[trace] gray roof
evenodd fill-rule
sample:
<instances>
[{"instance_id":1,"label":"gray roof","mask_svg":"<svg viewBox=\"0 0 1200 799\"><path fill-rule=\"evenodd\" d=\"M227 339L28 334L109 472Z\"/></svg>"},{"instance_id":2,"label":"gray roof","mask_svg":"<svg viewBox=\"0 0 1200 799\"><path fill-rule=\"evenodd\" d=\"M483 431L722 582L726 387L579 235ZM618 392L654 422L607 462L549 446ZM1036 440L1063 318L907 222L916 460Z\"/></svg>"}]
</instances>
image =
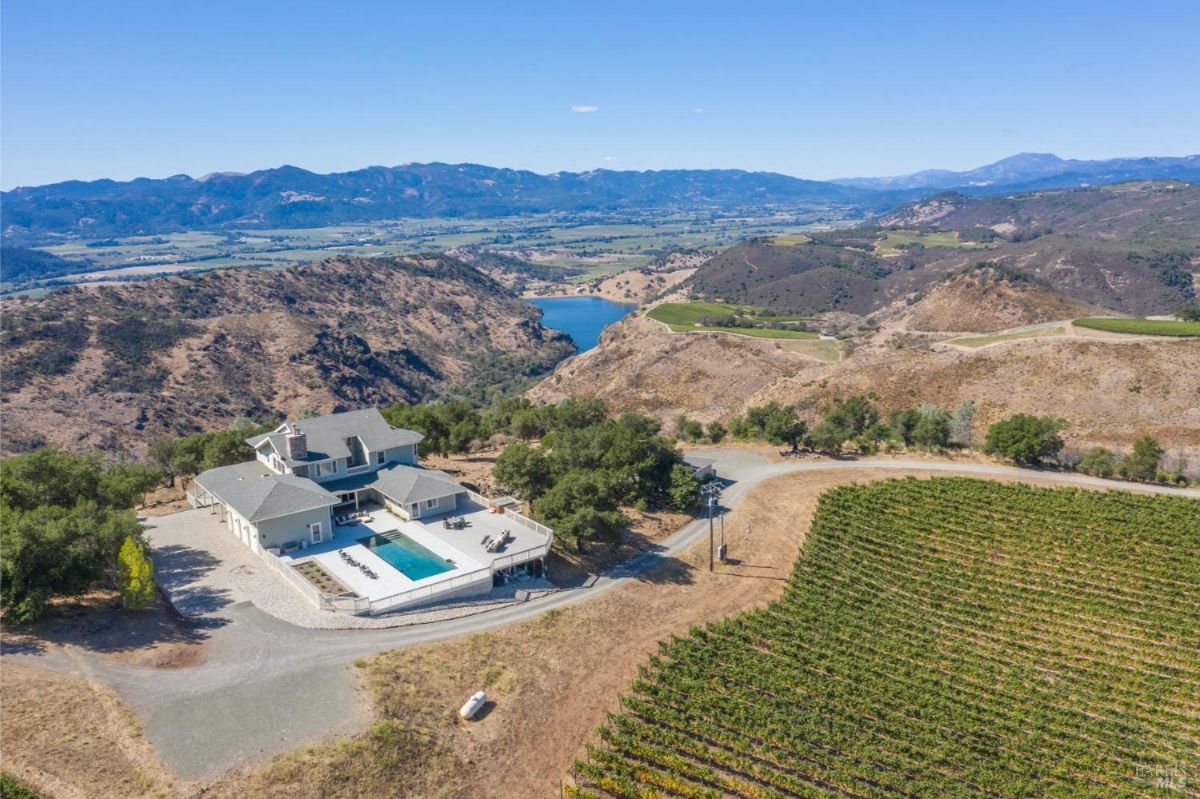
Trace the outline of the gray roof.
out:
<instances>
[{"instance_id":1,"label":"gray roof","mask_svg":"<svg viewBox=\"0 0 1200 799\"><path fill-rule=\"evenodd\" d=\"M323 483L324 487L333 492L347 491L370 487L379 491L396 503L402 504L422 501L466 492L466 489L454 481L446 472L398 464L392 464L377 471Z\"/></svg>"},{"instance_id":2,"label":"gray roof","mask_svg":"<svg viewBox=\"0 0 1200 799\"><path fill-rule=\"evenodd\" d=\"M700 470L713 466L716 463L714 459L692 456L685 456L682 458L683 462L691 466L695 469Z\"/></svg>"},{"instance_id":3,"label":"gray roof","mask_svg":"<svg viewBox=\"0 0 1200 799\"><path fill-rule=\"evenodd\" d=\"M196 483L251 522L332 506L338 503L337 497L312 480L291 475L278 475L259 462L252 461L205 471L194 479Z\"/></svg>"},{"instance_id":4,"label":"gray roof","mask_svg":"<svg viewBox=\"0 0 1200 799\"><path fill-rule=\"evenodd\" d=\"M299 420L290 423L292 427L304 433L307 439L308 456L302 461L287 459L286 454L286 435L281 424L275 431L246 439L247 443L256 448L265 441L270 441L278 456L290 466L302 463L349 457L351 453L346 444L346 438L358 436L367 450L374 451L416 444L423 440L423 435L417 432L393 427L387 423L377 408L372 407L358 410Z\"/></svg>"}]
</instances>

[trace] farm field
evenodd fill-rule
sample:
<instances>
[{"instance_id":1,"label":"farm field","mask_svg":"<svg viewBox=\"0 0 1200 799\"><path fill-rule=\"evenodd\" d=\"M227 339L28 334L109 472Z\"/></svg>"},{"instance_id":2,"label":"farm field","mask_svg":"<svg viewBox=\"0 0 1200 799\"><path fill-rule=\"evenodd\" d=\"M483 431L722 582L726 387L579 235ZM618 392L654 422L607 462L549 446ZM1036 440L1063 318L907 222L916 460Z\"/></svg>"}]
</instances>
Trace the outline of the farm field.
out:
<instances>
[{"instance_id":1,"label":"farm field","mask_svg":"<svg viewBox=\"0 0 1200 799\"><path fill-rule=\"evenodd\" d=\"M704 331L736 333L761 338L811 340L818 339L818 334L803 330L725 326L700 324L701 320L707 318L737 316L753 321L780 323L805 321L807 317L791 315L780 315L760 316L763 310L750 306L699 301L682 303L662 303L646 313L649 318L665 323L675 332L691 332Z\"/></svg>"},{"instance_id":2,"label":"farm field","mask_svg":"<svg viewBox=\"0 0 1200 799\"><path fill-rule=\"evenodd\" d=\"M1185 337L1200 336L1200 322L1192 322L1104 317L1089 317L1074 320L1074 325L1108 332L1130 334Z\"/></svg>"},{"instance_id":3,"label":"farm field","mask_svg":"<svg viewBox=\"0 0 1200 799\"><path fill-rule=\"evenodd\" d=\"M817 214L831 212L824 208L782 219L773 214L760 217L699 215L668 211L592 214L547 214L479 219L407 219L306 228L236 229L103 239L76 239L40 247L59 256L80 261L80 271L61 282L125 279L161 274L237 266L292 265L339 255L376 256L475 248L504 253L546 265L563 267L562 281L585 282L652 264L660 254L672 249L727 246L747 236L779 234L788 239L805 239L800 232L816 224Z\"/></svg>"},{"instance_id":4,"label":"farm field","mask_svg":"<svg viewBox=\"0 0 1200 799\"><path fill-rule=\"evenodd\" d=\"M672 329L676 332L723 332L760 338L779 339L814 340L818 339L818 334L806 331L779 329L732 327L703 325L697 326L687 326L671 325Z\"/></svg>"},{"instance_id":5,"label":"farm field","mask_svg":"<svg viewBox=\"0 0 1200 799\"><path fill-rule=\"evenodd\" d=\"M898 230L888 230L880 241L876 245L876 253L880 255L895 255L902 251L903 247L915 244L920 244L927 248L941 247L956 248L983 246L975 243L960 241L958 231L925 232Z\"/></svg>"},{"instance_id":6,"label":"farm field","mask_svg":"<svg viewBox=\"0 0 1200 799\"><path fill-rule=\"evenodd\" d=\"M838 341L825 339L821 340L807 339L809 340L789 340L782 342L779 346L784 349L814 358L818 360L830 363L837 362L842 356L842 347Z\"/></svg>"},{"instance_id":7,"label":"farm field","mask_svg":"<svg viewBox=\"0 0 1200 799\"><path fill-rule=\"evenodd\" d=\"M1063 335L1066 329L1061 326L1051 326L987 335L966 336L948 340L945 343L974 348L982 347L992 344L1022 339Z\"/></svg>"},{"instance_id":8,"label":"farm field","mask_svg":"<svg viewBox=\"0 0 1200 799\"><path fill-rule=\"evenodd\" d=\"M907 479L835 488L823 496L783 597L763 609L744 613L665 642L643 670L575 771L568 795L578 797L887 797L1141 797L1193 794L1188 777L1200 772L1195 723L1200 707L1200 518L1196 501L941 478L927 481Z\"/></svg>"}]
</instances>

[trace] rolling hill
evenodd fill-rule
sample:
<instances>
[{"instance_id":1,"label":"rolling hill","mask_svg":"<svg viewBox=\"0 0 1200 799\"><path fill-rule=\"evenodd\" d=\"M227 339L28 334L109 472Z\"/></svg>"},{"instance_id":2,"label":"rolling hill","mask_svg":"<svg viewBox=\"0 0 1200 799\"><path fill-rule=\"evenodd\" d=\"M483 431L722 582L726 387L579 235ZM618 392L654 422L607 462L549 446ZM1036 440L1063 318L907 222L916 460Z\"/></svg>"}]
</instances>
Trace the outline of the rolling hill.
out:
<instances>
[{"instance_id":1,"label":"rolling hill","mask_svg":"<svg viewBox=\"0 0 1200 799\"><path fill-rule=\"evenodd\" d=\"M541 327L537 311L476 270L444 255L405 258L339 259L288 269L231 270L100 287L59 291L39 300L15 299L3 301L2 361L5 383L2 405L5 450L20 451L51 442L77 452L93 448L138 451L157 435L221 428L240 417L259 418L434 398L543 373L575 350L568 337Z\"/></svg>"},{"instance_id":2,"label":"rolling hill","mask_svg":"<svg viewBox=\"0 0 1200 799\"><path fill-rule=\"evenodd\" d=\"M739 302L808 313L841 311L862 315L923 291L964 268L988 260L1040 280L1068 300L1137 315L1159 314L1196 301L1197 266L1200 262L1200 186L1177 182L1142 182L1093 188L1031 193L1007 197L974 198L958 193L945 193L905 205L879 218L874 226L817 234L803 244L756 238L725 251L701 265L689 283L699 297Z\"/></svg>"}]
</instances>

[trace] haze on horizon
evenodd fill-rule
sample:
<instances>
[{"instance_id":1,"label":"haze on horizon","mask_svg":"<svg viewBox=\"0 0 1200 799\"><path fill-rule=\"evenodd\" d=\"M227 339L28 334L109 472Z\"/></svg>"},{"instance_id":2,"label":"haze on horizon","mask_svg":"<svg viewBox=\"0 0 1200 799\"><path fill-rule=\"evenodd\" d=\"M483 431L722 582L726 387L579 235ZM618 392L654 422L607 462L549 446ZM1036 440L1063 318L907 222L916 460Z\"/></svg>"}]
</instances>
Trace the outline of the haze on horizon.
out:
<instances>
[{"instance_id":1,"label":"haze on horizon","mask_svg":"<svg viewBox=\"0 0 1200 799\"><path fill-rule=\"evenodd\" d=\"M611 4L591 10L540 2L500 8L480 3L433 8L362 2L331 16L325 5L267 0L246 7L224 0L202 4L122 3L116 6L13 0L0 9L0 184L4 189L66 180L254 171L287 163L320 173L424 161L472 162L544 173L593 169L742 168L816 179L907 173L930 168L969 169L1025 150L1083 159L1195 153L1200 147L1200 68L1191 37L1200 24L1200 6L1182 2L1143 2L1134 14L1113 4L1011 2L980 7L931 2L915 10L874 2L855 8L761 4L730 14L718 4Z\"/></svg>"}]
</instances>

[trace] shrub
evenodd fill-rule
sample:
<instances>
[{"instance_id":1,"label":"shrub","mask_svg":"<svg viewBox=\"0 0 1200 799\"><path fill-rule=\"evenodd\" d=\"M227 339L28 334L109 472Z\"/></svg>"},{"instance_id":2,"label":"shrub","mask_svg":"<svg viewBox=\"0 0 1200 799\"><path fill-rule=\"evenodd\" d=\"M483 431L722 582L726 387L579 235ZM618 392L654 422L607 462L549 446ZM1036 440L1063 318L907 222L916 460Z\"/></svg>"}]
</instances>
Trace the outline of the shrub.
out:
<instances>
[{"instance_id":1,"label":"shrub","mask_svg":"<svg viewBox=\"0 0 1200 799\"><path fill-rule=\"evenodd\" d=\"M1115 454L1110 450L1098 446L1089 450L1080 461L1077 467L1079 472L1098 477L1109 478L1115 475L1117 471L1117 464Z\"/></svg>"},{"instance_id":2,"label":"shrub","mask_svg":"<svg viewBox=\"0 0 1200 799\"><path fill-rule=\"evenodd\" d=\"M1065 420L1053 417L1017 414L992 425L988 430L984 449L986 453L996 455L1024 465L1036 465L1046 459L1055 457L1061 450L1064 442L1058 434L1067 426Z\"/></svg>"},{"instance_id":3,"label":"shrub","mask_svg":"<svg viewBox=\"0 0 1200 799\"><path fill-rule=\"evenodd\" d=\"M1121 474L1131 480L1140 480L1149 481L1157 479L1158 464L1165 452L1155 439L1146 435L1135 442L1131 453L1122 460L1121 467Z\"/></svg>"},{"instance_id":4,"label":"shrub","mask_svg":"<svg viewBox=\"0 0 1200 799\"><path fill-rule=\"evenodd\" d=\"M672 469L670 484L668 488L669 501L672 508L679 512L687 511L695 505L699 497L699 484L694 475L693 470L682 464L675 464Z\"/></svg>"},{"instance_id":5,"label":"shrub","mask_svg":"<svg viewBox=\"0 0 1200 799\"><path fill-rule=\"evenodd\" d=\"M155 588L152 563L146 555L144 547L131 536L126 536L118 555L119 569L119 580L118 585L121 593L123 606L127 609L140 609L146 606L153 597Z\"/></svg>"}]
</instances>

